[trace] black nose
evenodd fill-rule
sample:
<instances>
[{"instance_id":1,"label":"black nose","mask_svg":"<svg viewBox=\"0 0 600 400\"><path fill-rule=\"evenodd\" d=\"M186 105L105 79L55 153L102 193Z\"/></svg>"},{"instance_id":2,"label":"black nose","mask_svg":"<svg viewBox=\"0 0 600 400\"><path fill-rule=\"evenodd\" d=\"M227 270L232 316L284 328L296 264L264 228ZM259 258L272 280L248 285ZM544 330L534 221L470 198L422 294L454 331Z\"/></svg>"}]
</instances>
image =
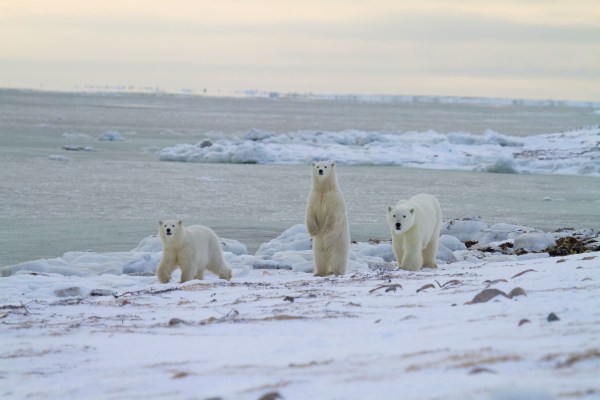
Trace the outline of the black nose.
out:
<instances>
[{"instance_id":1,"label":"black nose","mask_svg":"<svg viewBox=\"0 0 600 400\"><path fill-rule=\"evenodd\" d=\"M166 230L167 233L170 233L171 231L170 227L169 229L168 227Z\"/></svg>"},{"instance_id":2,"label":"black nose","mask_svg":"<svg viewBox=\"0 0 600 400\"><path fill-rule=\"evenodd\" d=\"M323 170L321 169L319 169L319 175L323 175Z\"/></svg>"},{"instance_id":3,"label":"black nose","mask_svg":"<svg viewBox=\"0 0 600 400\"><path fill-rule=\"evenodd\" d=\"M395 225L397 230L399 230L401 228L401 224L400 223L396 223Z\"/></svg>"}]
</instances>

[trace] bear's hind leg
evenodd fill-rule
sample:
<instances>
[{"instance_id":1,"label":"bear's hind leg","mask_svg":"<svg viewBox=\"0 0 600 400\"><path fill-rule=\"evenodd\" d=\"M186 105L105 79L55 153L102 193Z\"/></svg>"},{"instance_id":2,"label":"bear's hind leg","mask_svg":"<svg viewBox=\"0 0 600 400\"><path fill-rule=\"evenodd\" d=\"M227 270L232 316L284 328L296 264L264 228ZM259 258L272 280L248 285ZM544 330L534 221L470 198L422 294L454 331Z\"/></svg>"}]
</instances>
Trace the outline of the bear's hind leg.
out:
<instances>
[{"instance_id":1,"label":"bear's hind leg","mask_svg":"<svg viewBox=\"0 0 600 400\"><path fill-rule=\"evenodd\" d=\"M198 274L202 274L203 272L202 270L198 271L195 267L187 265L180 265L181 272L181 276L180 283L183 283L190 280L194 279Z\"/></svg>"},{"instance_id":2,"label":"bear's hind leg","mask_svg":"<svg viewBox=\"0 0 600 400\"><path fill-rule=\"evenodd\" d=\"M345 275L346 271L348 259L348 247L344 247L333 253L329 255L328 259L327 268L328 266L327 274L330 275L332 274L337 275Z\"/></svg>"},{"instance_id":3,"label":"bear's hind leg","mask_svg":"<svg viewBox=\"0 0 600 400\"><path fill-rule=\"evenodd\" d=\"M222 260L215 262L208 266L207 269L211 272L218 276L219 276L220 279L230 280L232 276L232 272L231 270L223 260Z\"/></svg>"},{"instance_id":4,"label":"bear's hind leg","mask_svg":"<svg viewBox=\"0 0 600 400\"><path fill-rule=\"evenodd\" d=\"M328 261L324 253L324 249L321 249L320 242L313 238L313 261L315 265L315 272L314 276L326 276L328 273Z\"/></svg>"},{"instance_id":5,"label":"bear's hind leg","mask_svg":"<svg viewBox=\"0 0 600 400\"><path fill-rule=\"evenodd\" d=\"M194 277L194 279L203 280L204 278L204 270L199 268Z\"/></svg>"},{"instance_id":6,"label":"bear's hind leg","mask_svg":"<svg viewBox=\"0 0 600 400\"><path fill-rule=\"evenodd\" d=\"M423 249L423 266L431 268L438 268L436 261L438 246L438 240L440 240L436 237L432 238L425 249Z\"/></svg>"}]
</instances>

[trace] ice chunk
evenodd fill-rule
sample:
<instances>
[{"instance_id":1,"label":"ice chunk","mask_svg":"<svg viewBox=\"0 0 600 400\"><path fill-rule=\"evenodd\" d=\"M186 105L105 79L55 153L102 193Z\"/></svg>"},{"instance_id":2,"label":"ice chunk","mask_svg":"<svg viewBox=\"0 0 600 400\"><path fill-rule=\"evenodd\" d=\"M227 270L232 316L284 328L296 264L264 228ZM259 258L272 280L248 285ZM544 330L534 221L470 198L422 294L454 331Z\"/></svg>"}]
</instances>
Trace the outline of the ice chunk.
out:
<instances>
[{"instance_id":1,"label":"ice chunk","mask_svg":"<svg viewBox=\"0 0 600 400\"><path fill-rule=\"evenodd\" d=\"M123 137L119 132L115 131L104 131L98 138L98 140L103 141L124 141Z\"/></svg>"}]
</instances>

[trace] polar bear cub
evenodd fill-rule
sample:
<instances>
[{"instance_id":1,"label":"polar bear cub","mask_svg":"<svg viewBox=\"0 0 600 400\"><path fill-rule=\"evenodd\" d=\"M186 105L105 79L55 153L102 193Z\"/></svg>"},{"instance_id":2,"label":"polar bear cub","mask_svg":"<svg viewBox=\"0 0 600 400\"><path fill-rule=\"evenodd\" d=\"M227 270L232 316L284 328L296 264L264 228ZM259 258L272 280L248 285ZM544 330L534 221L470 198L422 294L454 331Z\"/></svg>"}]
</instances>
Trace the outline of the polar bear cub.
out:
<instances>
[{"instance_id":1,"label":"polar bear cub","mask_svg":"<svg viewBox=\"0 0 600 400\"><path fill-rule=\"evenodd\" d=\"M313 240L313 255L315 266L315 276L323 276L332 274L341 275L345 273L349 254L350 236L347 213L344 199L338 184L335 168L335 161L313 162L312 167L312 186L308 201L306 215L306 224L308 232Z\"/></svg>"},{"instance_id":2,"label":"polar bear cub","mask_svg":"<svg viewBox=\"0 0 600 400\"><path fill-rule=\"evenodd\" d=\"M438 268L435 262L442 220L442 213L438 200L434 196L426 194L419 194L407 200L401 200L394 206L387 206L387 221L390 228L392 239L392 245L399 267L405 270L418 270L422 267Z\"/></svg>"},{"instance_id":3,"label":"polar bear cub","mask_svg":"<svg viewBox=\"0 0 600 400\"><path fill-rule=\"evenodd\" d=\"M169 281L172 273L178 266L181 270L181 283L194 279L203 279L206 268L223 279L231 280L232 272L225 262L220 241L216 233L206 226L196 225L184 227L182 219L159 221L159 235L163 248L162 258L157 270L157 278L162 284Z\"/></svg>"}]
</instances>

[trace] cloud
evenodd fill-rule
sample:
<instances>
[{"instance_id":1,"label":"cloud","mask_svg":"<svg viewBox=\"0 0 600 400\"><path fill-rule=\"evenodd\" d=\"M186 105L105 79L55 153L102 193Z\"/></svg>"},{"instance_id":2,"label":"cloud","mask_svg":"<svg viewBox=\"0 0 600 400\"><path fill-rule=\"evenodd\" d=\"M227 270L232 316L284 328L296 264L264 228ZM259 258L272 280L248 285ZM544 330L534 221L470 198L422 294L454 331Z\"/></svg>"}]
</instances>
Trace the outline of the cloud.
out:
<instances>
[{"instance_id":1,"label":"cloud","mask_svg":"<svg viewBox=\"0 0 600 400\"><path fill-rule=\"evenodd\" d=\"M571 83L567 90L595 84L600 74L600 17L592 2L546 1L458 1L375 0L368 2L353 0L290 2L283 0L260 0L249 2L230 0L215 2L176 0L172 2L150 2L139 0L88 2L60 0L51 3L28 0L0 10L0 36L12 38L0 43L0 62L7 66L52 64L59 75L61 70L57 65L70 65L69 72L62 80L88 79L84 69L102 70L103 79L125 81L139 81L143 76L149 86L176 82L198 82L198 72L206 79L233 84L276 90L319 91L322 87L346 88L344 92L393 90L400 94L417 76L421 83L470 80L469 91L478 85L498 88L501 81L524 86L529 81ZM557 87L557 97L565 97L565 90ZM33 77L35 68L21 67ZM168 74L178 70L177 80ZM457 87L457 94L467 94Z\"/></svg>"}]
</instances>

